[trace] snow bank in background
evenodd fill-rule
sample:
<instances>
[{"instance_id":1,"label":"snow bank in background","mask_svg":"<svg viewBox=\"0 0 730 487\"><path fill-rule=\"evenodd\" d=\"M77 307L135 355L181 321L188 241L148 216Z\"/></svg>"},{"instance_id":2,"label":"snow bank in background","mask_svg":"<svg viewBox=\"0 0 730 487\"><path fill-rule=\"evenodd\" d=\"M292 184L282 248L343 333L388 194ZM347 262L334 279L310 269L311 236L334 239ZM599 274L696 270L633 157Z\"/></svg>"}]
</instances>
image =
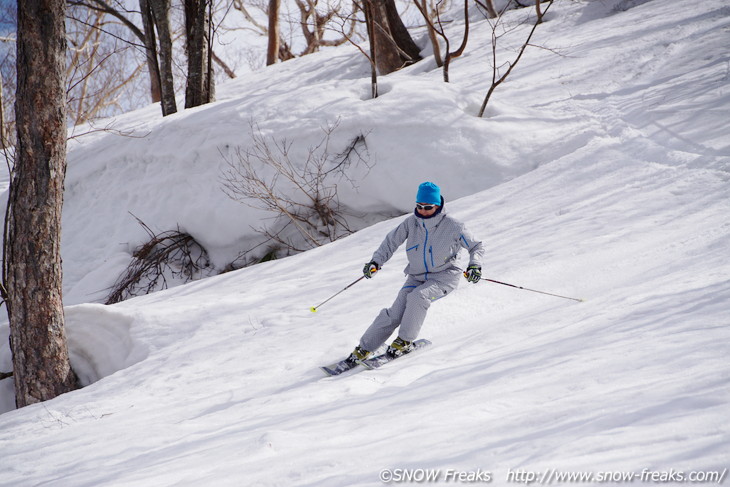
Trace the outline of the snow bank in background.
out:
<instances>
[{"instance_id":1,"label":"snow bank in background","mask_svg":"<svg viewBox=\"0 0 730 487\"><path fill-rule=\"evenodd\" d=\"M100 273L112 277L120 274L133 249L147 237L132 214L159 233L179 227L193 236L207 249L215 266L221 270L239 254L262 241L257 229L274 223L271 215L230 200L222 190L222 172L227 168L226 160L236 161L236 151L251 148L251 122L269 142L290 141L290 159L301 164L309 150L323 140L323 128L336 125L329 142L330 155L341 153L357 136L365 136L366 160L352 172L353 184L341 180L338 185L339 198L355 230L382 218L407 212L412 204L413 190L421 180L438 180L447 196L453 199L502 182L535 167L534 162L490 149L494 141L506 137L496 127L460 110L460 90L432 79L407 78L381 82L382 94L377 100L363 99L367 82L327 78L326 67L320 67L323 54L301 61L323 70L320 78L307 85L297 78L257 95L248 81L234 82L238 98L226 100L159 120L158 115L133 132L138 139L109 134L71 145L64 217L64 256L68 302L96 300L111 282L100 283ZM91 218L88 208L94 208L103 218ZM84 282L91 274L94 288Z\"/></svg>"},{"instance_id":2,"label":"snow bank in background","mask_svg":"<svg viewBox=\"0 0 730 487\"><path fill-rule=\"evenodd\" d=\"M148 238L134 217L138 217L156 233L178 228L194 236L208 251L214 266L220 271L242 252L262 243L261 226L275 232L273 215L232 200L223 193L222 176L228 161L236 161L237 152L252 149L252 135L259 135L271 143L289 142L289 158L301 167L310 150L321 143L325 128L335 126L329 141L329 155L340 154L357 137L365 137L364 163L351 169L350 180L336 180L340 202L354 230L411 210L416 185L425 180L437 180L450 201L524 174L548 159L557 138L565 148L584 144L580 120L499 101L488 112L492 119L475 118L485 89L484 67L455 61L452 68L453 83L442 83L442 73L429 59L380 80L378 99L370 99L369 70L366 60L355 48L347 47L285 62L220 86L217 102L162 118L153 108L120 117L111 124L115 132L83 135L70 142L63 238L66 304L103 300L108 288L128 263L133 249ZM263 245L250 255L261 257L269 251ZM487 40L482 35L474 49Z\"/></svg>"}]
</instances>

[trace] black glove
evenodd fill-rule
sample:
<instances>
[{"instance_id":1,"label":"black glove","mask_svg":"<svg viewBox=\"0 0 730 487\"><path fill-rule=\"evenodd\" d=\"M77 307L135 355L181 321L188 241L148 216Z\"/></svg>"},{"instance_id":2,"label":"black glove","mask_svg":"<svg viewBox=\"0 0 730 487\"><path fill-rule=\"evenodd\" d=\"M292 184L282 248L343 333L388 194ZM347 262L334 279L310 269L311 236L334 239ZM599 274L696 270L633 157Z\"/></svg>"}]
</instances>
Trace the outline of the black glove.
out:
<instances>
[{"instance_id":1,"label":"black glove","mask_svg":"<svg viewBox=\"0 0 730 487\"><path fill-rule=\"evenodd\" d=\"M477 283L481 278L481 267L476 265L470 265L464 273L464 277L466 278L468 282Z\"/></svg>"},{"instance_id":2,"label":"black glove","mask_svg":"<svg viewBox=\"0 0 730 487\"><path fill-rule=\"evenodd\" d=\"M374 261L372 261L365 264L363 269L363 273L366 278L372 278L375 273L379 270L380 266Z\"/></svg>"}]
</instances>

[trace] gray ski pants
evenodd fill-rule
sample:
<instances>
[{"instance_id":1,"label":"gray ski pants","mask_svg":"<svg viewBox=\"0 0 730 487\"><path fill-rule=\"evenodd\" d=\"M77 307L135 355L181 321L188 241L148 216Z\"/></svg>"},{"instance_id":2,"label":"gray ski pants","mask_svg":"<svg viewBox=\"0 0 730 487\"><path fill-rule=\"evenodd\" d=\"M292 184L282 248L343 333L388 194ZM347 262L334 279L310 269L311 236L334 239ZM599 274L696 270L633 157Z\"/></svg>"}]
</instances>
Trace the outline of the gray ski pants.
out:
<instances>
[{"instance_id":1,"label":"gray ski pants","mask_svg":"<svg viewBox=\"0 0 730 487\"><path fill-rule=\"evenodd\" d=\"M457 287L461 272L457 267L439 273L429 274L429 278L424 281L409 275L390 308L383 308L360 340L360 345L364 350L373 351L386 342L396 328L400 326L398 334L403 340L414 341L418 336L428 310L432 302L447 295Z\"/></svg>"}]
</instances>

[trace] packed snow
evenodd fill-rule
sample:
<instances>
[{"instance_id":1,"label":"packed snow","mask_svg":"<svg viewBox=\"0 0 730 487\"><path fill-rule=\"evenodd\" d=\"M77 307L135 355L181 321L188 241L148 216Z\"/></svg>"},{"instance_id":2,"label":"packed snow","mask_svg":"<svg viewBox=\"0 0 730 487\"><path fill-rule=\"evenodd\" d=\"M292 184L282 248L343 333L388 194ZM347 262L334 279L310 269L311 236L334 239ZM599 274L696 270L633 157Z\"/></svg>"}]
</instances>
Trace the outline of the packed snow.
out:
<instances>
[{"instance_id":1,"label":"packed snow","mask_svg":"<svg viewBox=\"0 0 730 487\"><path fill-rule=\"evenodd\" d=\"M617 483L724 482L730 465L730 130L730 8L725 0L681 3L634 0L570 1L556 1L522 60L495 93L484 118L475 117L491 79L489 23L474 9L467 53L453 61L448 85L431 57L380 80L380 97L370 100L369 65L354 46L331 49L254 72L219 87L218 102L161 119L156 105L109 120L110 132L79 128L69 143L63 240L67 332L72 364L85 387L46 402L14 411L12 379L0 381L0 486L375 486L387 483ZM484 277L583 300L579 302L488 282L467 284L431 307L422 334L433 346L378 369L327 378L318 367L345 357L381 308L389 305L403 281L403 249L372 279L359 282L312 313L311 309L355 280L387 232L412 211L417 184L432 180L442 187L448 213L464 222L485 244ZM290 143L292 160L302 160L332 126L329 148L336 154L361 134L367 146L350 179L338 181L338 195L357 232L312 250L221 274L242 251L262 242L261 226L273 221L269 215L225 196L220 179L229 159L250 147L254 136ZM100 304L147 236L137 217L157 233L180 228L195 237L209 251L213 276L113 305ZM510 37L499 38L499 62L511 61L530 26L519 25L534 8L504 14ZM0 327L0 371L11 370L7 318ZM449 31L456 40L464 30L459 6L454 6ZM429 43L423 31L413 32L424 47ZM587 475L568 482L565 474Z\"/></svg>"}]
</instances>

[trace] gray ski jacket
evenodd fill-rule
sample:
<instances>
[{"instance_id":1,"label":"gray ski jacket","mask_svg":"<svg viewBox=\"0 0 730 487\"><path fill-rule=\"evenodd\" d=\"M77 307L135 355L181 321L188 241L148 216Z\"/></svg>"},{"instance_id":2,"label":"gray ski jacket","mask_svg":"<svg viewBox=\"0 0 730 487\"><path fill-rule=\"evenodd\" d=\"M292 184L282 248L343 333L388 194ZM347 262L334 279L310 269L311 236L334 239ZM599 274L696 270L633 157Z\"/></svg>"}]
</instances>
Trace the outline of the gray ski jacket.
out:
<instances>
[{"instance_id":1,"label":"gray ski jacket","mask_svg":"<svg viewBox=\"0 0 730 487\"><path fill-rule=\"evenodd\" d=\"M443 206L440 212L429 218L421 218L415 212L389 233L373 255L372 260L381 266L391 258L394 253L403 243L407 242L406 251L408 259L408 264L404 272L424 281L428 279L430 274L448 270L461 270L454 264L462 247L468 251L470 255L469 265L477 265L481 267L481 262L484 250L481 241L477 241L465 227L463 223L447 215Z\"/></svg>"}]
</instances>

